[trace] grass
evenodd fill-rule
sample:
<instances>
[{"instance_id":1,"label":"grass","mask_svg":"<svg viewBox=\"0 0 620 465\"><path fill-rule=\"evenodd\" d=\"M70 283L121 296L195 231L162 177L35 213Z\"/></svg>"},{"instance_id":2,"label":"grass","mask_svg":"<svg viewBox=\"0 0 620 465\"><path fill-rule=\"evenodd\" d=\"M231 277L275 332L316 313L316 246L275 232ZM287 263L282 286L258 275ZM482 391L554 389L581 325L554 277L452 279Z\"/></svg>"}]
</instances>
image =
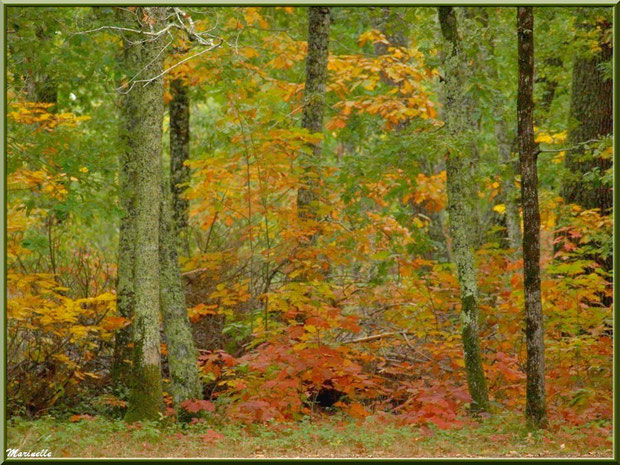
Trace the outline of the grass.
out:
<instances>
[{"instance_id":1,"label":"grass","mask_svg":"<svg viewBox=\"0 0 620 465\"><path fill-rule=\"evenodd\" d=\"M48 417L35 420L13 419L7 423L7 447L32 452L46 448L56 457L98 457L115 458L138 457L219 458L228 457L266 458L319 457L323 458L352 457L369 458L410 457L612 457L611 425L591 424L578 427L558 424L545 431L530 432L523 426L523 418L515 414L495 415L479 423L470 420L464 428L441 430L433 427L399 426L370 417L363 421L328 419L285 424L243 426L238 424L199 423L194 425L149 423L138 425L128 425L120 420L112 420L101 417L74 422Z\"/></svg>"}]
</instances>

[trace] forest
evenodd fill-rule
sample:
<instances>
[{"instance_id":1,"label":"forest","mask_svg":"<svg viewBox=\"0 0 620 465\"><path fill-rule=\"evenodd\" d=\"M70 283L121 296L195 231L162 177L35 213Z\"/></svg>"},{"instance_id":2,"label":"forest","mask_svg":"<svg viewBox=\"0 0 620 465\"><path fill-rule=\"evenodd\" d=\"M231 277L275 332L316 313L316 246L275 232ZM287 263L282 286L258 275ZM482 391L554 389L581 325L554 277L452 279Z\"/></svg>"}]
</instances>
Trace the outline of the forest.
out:
<instances>
[{"instance_id":1,"label":"forest","mask_svg":"<svg viewBox=\"0 0 620 465\"><path fill-rule=\"evenodd\" d=\"M196 457L356 457L360 458L483 457L613 457L613 9L609 7L317 6L5 6L6 101L5 224L6 293L5 372L6 457Z\"/></svg>"}]
</instances>

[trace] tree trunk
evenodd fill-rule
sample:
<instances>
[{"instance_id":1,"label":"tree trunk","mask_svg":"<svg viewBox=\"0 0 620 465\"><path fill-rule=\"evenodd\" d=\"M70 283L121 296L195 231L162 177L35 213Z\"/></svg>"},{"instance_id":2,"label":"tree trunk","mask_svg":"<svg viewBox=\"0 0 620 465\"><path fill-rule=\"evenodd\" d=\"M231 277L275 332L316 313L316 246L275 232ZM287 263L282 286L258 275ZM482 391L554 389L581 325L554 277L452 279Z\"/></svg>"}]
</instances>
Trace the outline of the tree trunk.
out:
<instances>
[{"instance_id":1,"label":"tree trunk","mask_svg":"<svg viewBox=\"0 0 620 465\"><path fill-rule=\"evenodd\" d=\"M327 70L329 33L330 23L330 7L309 7L308 42L308 52L306 60L306 74L302 126L312 134L323 132L323 124ZM301 153L299 158L303 172L298 191L297 200L298 215L300 219L315 220L317 216L320 174L316 166L320 161L322 152L322 142L310 144L310 154Z\"/></svg>"},{"instance_id":2,"label":"tree trunk","mask_svg":"<svg viewBox=\"0 0 620 465\"><path fill-rule=\"evenodd\" d=\"M140 122L136 117L139 112L139 99L121 94L119 136L123 148L120 153L119 162L119 175L120 181L119 202L123 215L120 221L117 255L117 313L128 320L133 318L135 303L134 278L135 247L137 240L135 229L135 202L136 160L135 153L139 148L140 143L134 135ZM133 333L133 326L131 324L117 330L115 334L115 342L111 374L114 383L127 387L130 383ZM118 59L118 70L128 72L140 70L140 54L132 50L128 44L124 41L122 55ZM122 11L116 10L115 19L121 24L131 27L133 23Z\"/></svg>"},{"instance_id":3,"label":"tree trunk","mask_svg":"<svg viewBox=\"0 0 620 465\"><path fill-rule=\"evenodd\" d=\"M517 108L519 153L520 157L522 204L524 222L523 243L524 279L527 355L527 365L526 369L527 381L526 416L529 424L533 427L545 427L547 423L545 393L545 359L544 355L543 324L540 283L540 221L538 197L537 150L534 140L533 117L534 110L533 91L534 67L534 50L533 31L534 23L532 7L518 7L517 21L518 35L518 66L519 74Z\"/></svg>"},{"instance_id":4,"label":"tree trunk","mask_svg":"<svg viewBox=\"0 0 620 465\"><path fill-rule=\"evenodd\" d=\"M506 208L504 213L505 217L508 242L510 248L517 250L520 248L522 242L521 223L519 208L519 198L517 189L515 182L517 171L512 159L514 143L514 131L509 131L504 118L502 118L495 123L495 132L500 162L504 168L504 172L502 178L502 200Z\"/></svg>"},{"instance_id":5,"label":"tree trunk","mask_svg":"<svg viewBox=\"0 0 620 465\"><path fill-rule=\"evenodd\" d=\"M154 420L158 418L162 405L162 394L160 356L159 253L159 225L161 190L161 168L163 105L163 78L159 77L147 84L139 83L126 89L126 104L136 112L127 115L132 121L127 124L133 130L126 135L131 139L128 156L135 161L135 193L134 222L136 242L134 260L133 288L135 299L133 323L133 355L131 375L129 405L125 421ZM128 70L144 70L137 76L141 79L152 79L163 71L163 49L165 44L161 37L156 39L137 33L131 40L124 40ZM166 7L143 7L137 11L135 18L151 24L153 30L162 29L166 14ZM149 24L137 24L142 31L150 30ZM135 76L135 72L128 75Z\"/></svg>"},{"instance_id":6,"label":"tree trunk","mask_svg":"<svg viewBox=\"0 0 620 465\"><path fill-rule=\"evenodd\" d=\"M136 159L134 155L137 148L136 139L132 136L135 132L135 127L138 122L135 117L138 111L136 107L138 100L125 96L121 108L121 117L122 125L120 134L124 150L121 151L119 163L120 167L120 182L119 201L123 214L120 222L117 265L117 311L119 315L129 320L133 317L135 304L134 278L135 247L137 240L135 226L135 201ZM114 382L129 386L131 366L131 342L133 338L133 326L129 325L116 331L113 361L111 372ZM124 61L129 60L128 55Z\"/></svg>"},{"instance_id":7,"label":"tree trunk","mask_svg":"<svg viewBox=\"0 0 620 465\"><path fill-rule=\"evenodd\" d=\"M174 80L171 84L172 99L169 104L170 120L170 167L172 198L172 210L176 235L183 250L189 255L189 235L187 230L189 217L189 201L181 196L190 179L190 168L184 165L185 161L189 160L190 122L189 100L186 87L181 80Z\"/></svg>"},{"instance_id":8,"label":"tree trunk","mask_svg":"<svg viewBox=\"0 0 620 465\"><path fill-rule=\"evenodd\" d=\"M598 25L602 30L599 40L600 51L588 56L577 55L574 61L570 110L570 118L574 124L569 133L569 144L573 146L591 140L611 135L613 131L613 80L601 69L601 65L610 63L613 55L613 45L602 37L611 27L611 23L603 22ZM608 213L613 203L613 192L611 186L597 183L584 182L584 175L598 168L601 175L612 166L612 160L598 157L584 160L585 148L581 147L567 152L565 160L568 175L564 181L563 196L567 203L576 203L587 209L599 208L603 214ZM594 28L595 24L590 24L586 27Z\"/></svg>"},{"instance_id":9,"label":"tree trunk","mask_svg":"<svg viewBox=\"0 0 620 465\"><path fill-rule=\"evenodd\" d=\"M466 372L473 412L489 409L488 393L482 364L478 328L479 311L478 306L478 293L474 255L474 232L470 222L474 212L473 179L468 174L471 170L469 153L472 148L474 123L471 119L474 107L473 99L466 94L465 88L469 78L468 71L469 67L462 62L456 17L452 7L438 7L439 21L444 39L449 43L448 52L444 57L445 79L444 87L446 128L456 147L449 152L446 160L449 216L452 241L452 256L456 266L460 288L462 332Z\"/></svg>"},{"instance_id":10,"label":"tree trunk","mask_svg":"<svg viewBox=\"0 0 620 465\"><path fill-rule=\"evenodd\" d=\"M372 19L373 27L377 29L385 35L390 45L380 42L375 43L375 54L382 55L386 54L389 46L404 47L408 47L409 43L407 36L407 23L403 18L399 16L399 11L393 7L386 6L380 7L371 7L373 13Z\"/></svg>"},{"instance_id":11,"label":"tree trunk","mask_svg":"<svg viewBox=\"0 0 620 465\"><path fill-rule=\"evenodd\" d=\"M176 405L187 399L202 398L201 386L197 366L197 351L194 343L187 310L185 297L177 254L177 240L171 207L171 192L170 185L166 180L162 184L160 223L160 242L159 246L160 266L160 300L164 331L168 352L168 360L171 378L170 392Z\"/></svg>"},{"instance_id":12,"label":"tree trunk","mask_svg":"<svg viewBox=\"0 0 620 465\"><path fill-rule=\"evenodd\" d=\"M500 163L503 167L502 180L502 199L506 208L504 213L509 247L516 250L520 248L522 243L521 222L519 207L519 196L515 182L518 171L518 164L512 161L512 155L516 148L516 139L514 126L507 124L507 118L504 108L505 97L500 94L493 101L495 115L502 115L496 119L494 129ZM492 65L491 74L493 79L497 80L501 78L497 65ZM492 39L491 44L490 56L495 60L495 44ZM487 8L481 8L486 24L488 24Z\"/></svg>"},{"instance_id":13,"label":"tree trunk","mask_svg":"<svg viewBox=\"0 0 620 465\"><path fill-rule=\"evenodd\" d=\"M492 101L495 118L494 130L498 156L498 162L502 169L502 179L501 198L505 206L504 216L507 242L509 247L515 250L520 249L522 240L519 206L519 196L515 182L518 171L518 164L512 161L512 155L516 148L516 140L515 127L507 122L510 118L506 115L505 104L507 100L504 94L498 91ZM483 66L487 69L488 76L500 85L502 78L496 64L495 36L488 44L488 55L482 57ZM485 27L489 27L488 7L477 8L478 18ZM482 43L482 47L486 48L487 44Z\"/></svg>"},{"instance_id":14,"label":"tree trunk","mask_svg":"<svg viewBox=\"0 0 620 465\"><path fill-rule=\"evenodd\" d=\"M54 113L57 111L58 85L57 79L44 70L40 70L35 67L30 73L27 89L30 100L40 103L54 104L47 111ZM35 34L39 41L44 42L48 42L53 40L54 33L49 31L50 26L42 22L35 26Z\"/></svg>"}]
</instances>

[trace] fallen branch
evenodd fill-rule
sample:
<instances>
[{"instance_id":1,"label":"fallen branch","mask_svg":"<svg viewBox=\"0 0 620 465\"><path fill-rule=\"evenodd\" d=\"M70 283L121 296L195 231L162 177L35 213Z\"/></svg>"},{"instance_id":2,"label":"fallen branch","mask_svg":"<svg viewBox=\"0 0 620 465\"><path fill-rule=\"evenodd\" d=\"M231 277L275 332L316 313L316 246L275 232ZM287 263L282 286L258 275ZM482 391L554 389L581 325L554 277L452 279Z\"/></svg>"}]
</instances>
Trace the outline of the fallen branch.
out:
<instances>
[{"instance_id":1,"label":"fallen branch","mask_svg":"<svg viewBox=\"0 0 620 465\"><path fill-rule=\"evenodd\" d=\"M343 341L343 344L360 343L372 341L385 338L409 333L406 331L394 331L390 332L373 335L355 339L347 341Z\"/></svg>"},{"instance_id":2,"label":"fallen branch","mask_svg":"<svg viewBox=\"0 0 620 465\"><path fill-rule=\"evenodd\" d=\"M198 268L200 269L196 269L189 271L181 273L182 276L188 276L199 273L205 272L209 270L209 268Z\"/></svg>"}]
</instances>

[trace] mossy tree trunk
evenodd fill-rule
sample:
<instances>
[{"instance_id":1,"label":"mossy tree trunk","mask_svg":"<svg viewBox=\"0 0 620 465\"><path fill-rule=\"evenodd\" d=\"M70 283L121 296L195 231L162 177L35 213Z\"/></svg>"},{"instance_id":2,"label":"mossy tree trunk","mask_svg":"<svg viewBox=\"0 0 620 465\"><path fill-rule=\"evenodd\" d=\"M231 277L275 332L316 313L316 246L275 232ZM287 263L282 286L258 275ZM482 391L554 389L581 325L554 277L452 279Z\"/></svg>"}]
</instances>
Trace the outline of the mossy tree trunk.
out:
<instances>
[{"instance_id":1,"label":"mossy tree trunk","mask_svg":"<svg viewBox=\"0 0 620 465\"><path fill-rule=\"evenodd\" d=\"M517 105L518 129L518 138L521 172L521 189L524 224L523 239L524 280L526 330L527 358L526 375L526 416L529 425L536 428L546 426L545 373L544 336L540 281L540 220L538 196L537 147L534 140L534 108L533 93L534 71L534 46L533 35L534 21L532 7L518 7L517 19L518 37L518 67L519 71Z\"/></svg>"},{"instance_id":2,"label":"mossy tree trunk","mask_svg":"<svg viewBox=\"0 0 620 465\"><path fill-rule=\"evenodd\" d=\"M471 118L474 108L474 101L467 93L465 88L470 78L468 72L469 66L464 63L465 58L461 54L461 47L455 12L452 7L439 7L438 13L442 34L448 45L448 51L444 57L445 80L443 89L445 102L445 122L453 147L449 151L446 161L449 217L452 242L452 256L455 263L460 287L462 334L467 380L472 402L472 412L486 411L489 407L488 392L482 364L478 325L479 313L474 251L475 237L471 220L475 209L475 198L474 179L468 175L472 171L470 153L475 142L473 136L475 125Z\"/></svg>"},{"instance_id":3,"label":"mossy tree trunk","mask_svg":"<svg viewBox=\"0 0 620 465\"><path fill-rule=\"evenodd\" d=\"M189 236L188 232L189 216L189 201L182 196L190 179L190 168L184 164L189 159L190 125L190 114L188 90L186 86L180 79L175 79L170 86L172 99L169 104L170 122L170 171L172 195L172 211L177 238L180 246L189 254Z\"/></svg>"},{"instance_id":4,"label":"mossy tree trunk","mask_svg":"<svg viewBox=\"0 0 620 465\"><path fill-rule=\"evenodd\" d=\"M160 354L159 249L159 227L161 188L161 171L163 104L163 77L154 78L162 73L165 42L161 39L142 33L124 38L126 68L129 77L136 76L134 70L138 69L138 78L151 81L127 87L124 103L130 110L123 113L129 120L126 126L132 130L125 135L130 139L127 157L134 163L134 226L135 242L133 272L133 291L134 297L133 320L133 352L131 372L129 404L125 419L131 421L153 420L158 418L162 405L162 394ZM134 16L135 27L145 32L162 29L166 16L166 7L140 7Z\"/></svg>"},{"instance_id":5,"label":"mossy tree trunk","mask_svg":"<svg viewBox=\"0 0 620 465\"><path fill-rule=\"evenodd\" d=\"M325 105L325 95L327 72L328 50L330 22L330 7L308 7L308 51L306 59L306 74L302 123L302 127L306 129L312 134L323 132L323 121ZM303 171L298 189L297 200L298 215L300 219L311 221L316 220L319 197L320 175L317 165L321 163L322 145L320 141L309 145L309 153L302 152L299 157L301 167Z\"/></svg>"},{"instance_id":6,"label":"mossy tree trunk","mask_svg":"<svg viewBox=\"0 0 620 465\"><path fill-rule=\"evenodd\" d=\"M169 182L165 179L162 185L160 223L160 243L159 247L160 263L160 300L164 331L168 352L168 361L171 379L170 392L176 404L188 399L202 398L201 386L197 366L197 351L195 346L188 316L185 297L177 254L177 238L171 206L171 200L172 194Z\"/></svg>"},{"instance_id":7,"label":"mossy tree trunk","mask_svg":"<svg viewBox=\"0 0 620 465\"><path fill-rule=\"evenodd\" d=\"M120 156L120 180L119 201L123 214L120 223L118 244L117 273L117 313L128 320L133 318L135 303L134 278L135 247L137 240L135 226L135 195L136 171L136 159L134 155L137 148L137 139L133 136L137 122L135 115L138 110L135 106L139 100L125 96L122 100L121 109L121 122L120 135L123 146ZM131 343L133 339L133 325L128 325L115 331L115 341L113 361L111 373L114 382L125 386L129 385L131 366ZM126 54L124 63L139 57Z\"/></svg>"},{"instance_id":8,"label":"mossy tree trunk","mask_svg":"<svg viewBox=\"0 0 620 465\"><path fill-rule=\"evenodd\" d=\"M128 320L133 318L135 302L134 279L135 245L137 241L135 229L135 203L136 159L135 154L141 142L133 136L136 132L137 126L140 122L136 117L140 110L137 106L141 103L138 98L129 98L129 95L121 94L120 103L120 120L119 135L122 145L119 160L119 175L120 181L119 202L123 215L120 222L117 255L117 281L116 285L117 303L117 313ZM129 388L132 357L133 326L131 324L116 330L111 375L115 384ZM125 42L117 60L119 69L128 73L137 72L140 68L140 54L130 48L129 43ZM122 11L116 10L115 19L124 26L133 27L133 21ZM118 81L119 86L123 83Z\"/></svg>"}]
</instances>

